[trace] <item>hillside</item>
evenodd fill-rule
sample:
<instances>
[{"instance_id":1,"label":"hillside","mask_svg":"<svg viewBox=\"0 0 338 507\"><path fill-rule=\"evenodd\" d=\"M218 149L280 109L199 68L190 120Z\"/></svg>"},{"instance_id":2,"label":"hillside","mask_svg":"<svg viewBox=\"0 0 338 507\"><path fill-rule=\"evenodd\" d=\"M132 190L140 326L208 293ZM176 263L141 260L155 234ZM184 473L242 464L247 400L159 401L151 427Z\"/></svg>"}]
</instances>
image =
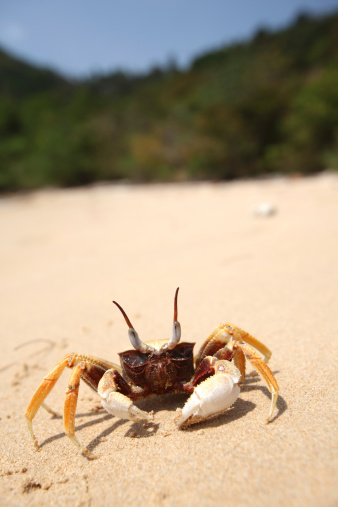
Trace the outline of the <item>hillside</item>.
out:
<instances>
[{"instance_id":1,"label":"hillside","mask_svg":"<svg viewBox=\"0 0 338 507\"><path fill-rule=\"evenodd\" d=\"M338 13L317 19L302 14L289 28L275 32L260 30L252 40L218 49L199 56L185 72L174 67L157 68L144 75L130 75L120 71L81 82L71 83L51 71L35 68L0 51L0 191L35 188L46 185L66 186L84 184L102 180L161 181L196 179L227 179L273 173L311 173L338 166Z\"/></svg>"},{"instance_id":2,"label":"hillside","mask_svg":"<svg viewBox=\"0 0 338 507\"><path fill-rule=\"evenodd\" d=\"M40 69L19 60L0 49L0 96L2 100L6 97L19 98L26 97L36 93L49 92L54 90L63 88L69 85L68 81L49 69Z\"/></svg>"}]
</instances>

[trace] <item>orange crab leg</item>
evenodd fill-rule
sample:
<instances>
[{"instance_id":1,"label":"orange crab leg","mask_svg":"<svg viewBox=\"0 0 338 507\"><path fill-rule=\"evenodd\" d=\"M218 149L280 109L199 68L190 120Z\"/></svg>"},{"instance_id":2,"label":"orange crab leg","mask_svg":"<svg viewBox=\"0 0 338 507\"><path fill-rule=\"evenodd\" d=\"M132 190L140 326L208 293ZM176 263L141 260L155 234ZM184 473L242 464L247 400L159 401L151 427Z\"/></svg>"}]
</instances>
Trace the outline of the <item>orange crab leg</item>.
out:
<instances>
[{"instance_id":1,"label":"orange crab leg","mask_svg":"<svg viewBox=\"0 0 338 507\"><path fill-rule=\"evenodd\" d=\"M90 456L90 452L81 447L75 436L75 414L80 378L96 392L100 380L107 370L113 368L118 372L120 371L120 366L94 356L86 355L81 355L74 353L70 353L63 357L53 368L40 384L32 398L27 408L25 416L27 420L28 427L36 449L39 450L39 446L32 427L32 422L40 406L44 407L50 414L57 415L44 401L60 377L66 367L74 368L71 374L65 400L64 411L64 424L65 432L75 444L79 446L84 453Z\"/></svg>"},{"instance_id":2,"label":"orange crab leg","mask_svg":"<svg viewBox=\"0 0 338 507\"><path fill-rule=\"evenodd\" d=\"M215 355L215 353L226 345L228 341L224 336L224 332L221 324L212 331L208 337L204 342L195 358L196 367L198 367L205 357Z\"/></svg>"},{"instance_id":3,"label":"orange crab leg","mask_svg":"<svg viewBox=\"0 0 338 507\"><path fill-rule=\"evenodd\" d=\"M271 357L272 353L268 347L266 346L256 338L247 332L236 326L233 326L234 330L233 337L236 340L245 342L256 349L257 350L264 356L264 359L265 363L269 363L268 362Z\"/></svg>"},{"instance_id":4,"label":"orange crab leg","mask_svg":"<svg viewBox=\"0 0 338 507\"><path fill-rule=\"evenodd\" d=\"M241 373L241 377L240 382L242 382L245 380L246 372L246 364L245 355L241 348L237 348L239 349L235 349L234 354L233 360L235 365Z\"/></svg>"},{"instance_id":5,"label":"orange crab leg","mask_svg":"<svg viewBox=\"0 0 338 507\"><path fill-rule=\"evenodd\" d=\"M91 453L87 449L82 446L75 435L75 415L78 398L81 374L86 370L86 365L84 361L82 361L76 365L72 371L69 379L68 386L66 392L64 404L64 415L63 419L64 425L64 429L66 434L75 445L79 447L84 454L91 456Z\"/></svg>"},{"instance_id":6,"label":"orange crab leg","mask_svg":"<svg viewBox=\"0 0 338 507\"><path fill-rule=\"evenodd\" d=\"M74 363L76 359L76 354L70 353L60 360L43 380L33 396L31 401L28 406L26 411L25 416L27 420L28 427L34 443L35 448L38 450L39 446L36 438L34 434L32 426L32 422L40 406L43 405L47 410L47 406L43 403L45 399L51 391L59 378L66 367L71 367Z\"/></svg>"},{"instance_id":7,"label":"orange crab leg","mask_svg":"<svg viewBox=\"0 0 338 507\"><path fill-rule=\"evenodd\" d=\"M249 345L245 343L237 343L233 348L240 348L244 352L245 356L249 359L251 363L265 381L272 396L269 414L267 421L268 423L271 419L278 397L279 389L278 384L272 372L267 364L263 360L255 350Z\"/></svg>"},{"instance_id":8,"label":"orange crab leg","mask_svg":"<svg viewBox=\"0 0 338 507\"><path fill-rule=\"evenodd\" d=\"M210 334L203 344L198 354L195 359L196 365L197 367L205 357L215 355L217 351L226 346L230 341L235 340L240 342L244 341L260 352L264 356L264 360L267 364L272 354L270 349L257 339L251 335L249 333L234 325L229 323L225 323L217 326Z\"/></svg>"}]
</instances>

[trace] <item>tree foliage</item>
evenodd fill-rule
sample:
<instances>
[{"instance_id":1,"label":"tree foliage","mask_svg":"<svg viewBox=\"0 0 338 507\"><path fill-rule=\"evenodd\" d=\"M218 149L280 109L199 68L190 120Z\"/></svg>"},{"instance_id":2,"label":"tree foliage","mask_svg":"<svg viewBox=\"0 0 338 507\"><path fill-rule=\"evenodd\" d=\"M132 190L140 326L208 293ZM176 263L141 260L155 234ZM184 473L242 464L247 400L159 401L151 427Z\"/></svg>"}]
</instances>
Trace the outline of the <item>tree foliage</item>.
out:
<instances>
[{"instance_id":1,"label":"tree foliage","mask_svg":"<svg viewBox=\"0 0 338 507\"><path fill-rule=\"evenodd\" d=\"M74 83L48 70L39 69L15 59L0 50L0 191L37 188L45 185L68 186L87 184L96 181L126 179L133 181L178 181L190 179L228 179L274 173L313 173L329 167L338 169L338 14L317 19L301 14L290 28L275 32L262 29L249 41L232 45L200 56L193 61L189 69L180 71L172 61L166 68L155 68L143 75L132 75L121 71Z\"/></svg>"}]
</instances>

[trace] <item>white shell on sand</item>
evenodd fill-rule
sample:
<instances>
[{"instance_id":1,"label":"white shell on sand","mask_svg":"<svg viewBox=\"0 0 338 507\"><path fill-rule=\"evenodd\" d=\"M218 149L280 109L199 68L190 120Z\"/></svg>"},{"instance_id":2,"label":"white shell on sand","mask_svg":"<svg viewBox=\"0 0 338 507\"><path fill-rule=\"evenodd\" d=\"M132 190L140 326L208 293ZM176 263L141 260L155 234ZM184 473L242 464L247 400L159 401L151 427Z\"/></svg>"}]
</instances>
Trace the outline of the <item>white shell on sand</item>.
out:
<instances>
[{"instance_id":1,"label":"white shell on sand","mask_svg":"<svg viewBox=\"0 0 338 507\"><path fill-rule=\"evenodd\" d=\"M276 206L274 204L267 202L262 202L253 209L253 214L256 216L267 217L276 214L277 210Z\"/></svg>"}]
</instances>

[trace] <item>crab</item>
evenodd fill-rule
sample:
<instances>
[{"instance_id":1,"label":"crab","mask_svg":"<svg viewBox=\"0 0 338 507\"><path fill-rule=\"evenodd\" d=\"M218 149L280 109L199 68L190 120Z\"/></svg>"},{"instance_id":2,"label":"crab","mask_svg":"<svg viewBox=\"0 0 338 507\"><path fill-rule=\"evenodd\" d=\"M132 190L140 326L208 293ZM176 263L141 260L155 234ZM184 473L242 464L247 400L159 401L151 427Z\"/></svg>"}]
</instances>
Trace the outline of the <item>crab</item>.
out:
<instances>
[{"instance_id":1,"label":"crab","mask_svg":"<svg viewBox=\"0 0 338 507\"><path fill-rule=\"evenodd\" d=\"M85 455L92 456L89 450L81 445L75 434L75 415L80 383L81 379L100 395L103 407L110 413L117 417L138 422L142 421L151 422L154 415L137 407L134 402L151 396L167 393L186 393L190 395L182 409L178 409L176 424L181 429L223 413L235 402L240 392L239 383L245 379L246 361L247 358L265 381L271 394L271 402L267 422L271 420L276 404L279 390L277 382L267 363L271 356L271 351L262 343L250 334L230 323L219 324L204 342L195 359L192 353L195 343L181 342L181 326L177 319L178 315L177 305L178 291L177 287L174 299L174 315L172 333L170 340L142 341L122 307L114 301L121 312L129 328L128 333L133 349L120 353L120 365L93 356L74 353L67 354L57 363L39 385L28 406L25 415L35 448L39 450L38 442L34 434L32 422L40 406L55 414L44 402L50 392L66 367L72 369L65 396L63 421L66 435Z\"/></svg>"}]
</instances>

